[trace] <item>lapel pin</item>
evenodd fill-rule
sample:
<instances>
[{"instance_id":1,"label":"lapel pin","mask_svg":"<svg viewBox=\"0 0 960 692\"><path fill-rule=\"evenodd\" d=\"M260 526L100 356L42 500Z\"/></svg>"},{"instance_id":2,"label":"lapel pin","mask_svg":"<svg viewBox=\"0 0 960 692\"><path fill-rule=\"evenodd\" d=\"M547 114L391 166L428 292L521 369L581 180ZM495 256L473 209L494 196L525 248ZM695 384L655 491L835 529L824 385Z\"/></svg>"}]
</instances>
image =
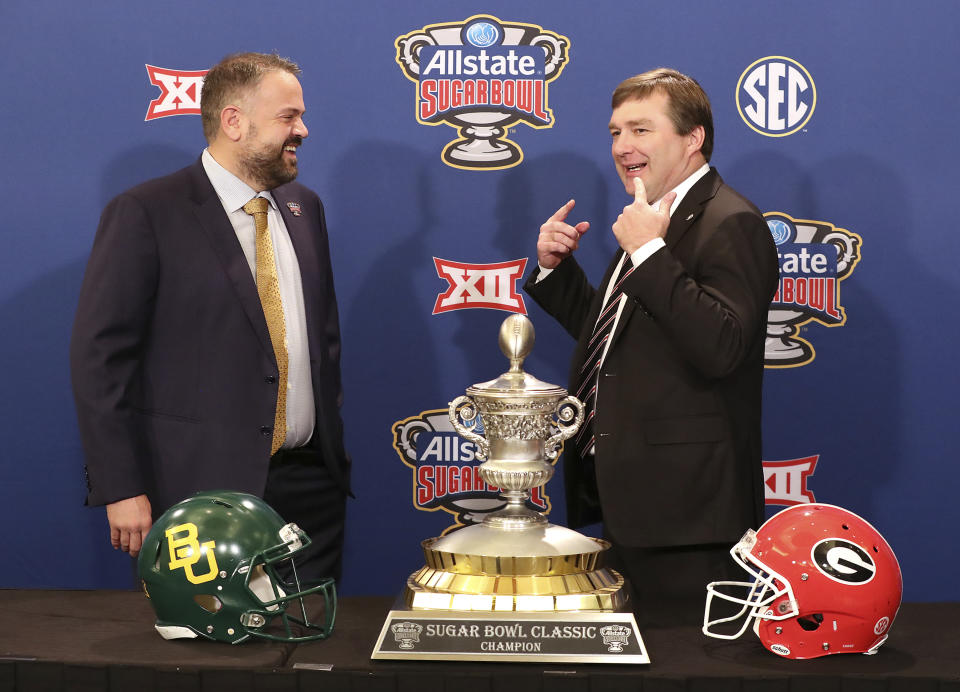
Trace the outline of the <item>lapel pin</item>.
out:
<instances>
[{"instance_id":1,"label":"lapel pin","mask_svg":"<svg viewBox=\"0 0 960 692\"><path fill-rule=\"evenodd\" d=\"M694 216L694 213L691 213L686 219L686 221L690 221Z\"/></svg>"},{"instance_id":2,"label":"lapel pin","mask_svg":"<svg viewBox=\"0 0 960 692\"><path fill-rule=\"evenodd\" d=\"M302 209L300 203L296 202L287 202L286 205L292 214L293 216L300 217L302 214Z\"/></svg>"}]
</instances>

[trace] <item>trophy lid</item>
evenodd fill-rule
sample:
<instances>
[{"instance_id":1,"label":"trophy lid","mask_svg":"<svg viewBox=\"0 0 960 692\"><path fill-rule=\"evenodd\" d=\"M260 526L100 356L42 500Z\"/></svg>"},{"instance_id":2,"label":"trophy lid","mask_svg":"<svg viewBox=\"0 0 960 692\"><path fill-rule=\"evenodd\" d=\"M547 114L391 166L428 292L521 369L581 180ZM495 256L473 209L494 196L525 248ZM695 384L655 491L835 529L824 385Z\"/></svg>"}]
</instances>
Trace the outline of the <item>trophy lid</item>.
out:
<instances>
[{"instance_id":1,"label":"trophy lid","mask_svg":"<svg viewBox=\"0 0 960 692\"><path fill-rule=\"evenodd\" d=\"M469 395L481 394L500 393L515 395L564 395L567 391L562 387L541 381L523 370L522 363L532 350L535 339L534 329L530 320L522 314L514 314L504 319L499 332L499 344L501 350L510 362L510 369L494 380L476 384L467 389Z\"/></svg>"}]
</instances>

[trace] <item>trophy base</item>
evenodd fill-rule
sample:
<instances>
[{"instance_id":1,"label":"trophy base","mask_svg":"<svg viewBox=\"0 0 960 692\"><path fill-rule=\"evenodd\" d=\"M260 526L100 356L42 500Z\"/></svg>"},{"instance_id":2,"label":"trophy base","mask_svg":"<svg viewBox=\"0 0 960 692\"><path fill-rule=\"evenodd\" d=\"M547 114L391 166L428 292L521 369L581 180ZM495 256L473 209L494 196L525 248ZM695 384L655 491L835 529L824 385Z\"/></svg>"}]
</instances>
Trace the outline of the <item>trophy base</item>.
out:
<instances>
[{"instance_id":1,"label":"trophy base","mask_svg":"<svg viewBox=\"0 0 960 692\"><path fill-rule=\"evenodd\" d=\"M550 525L511 532L509 541L505 541L504 531L481 524L458 531L448 536L425 540L422 545L427 564L409 577L404 592L404 604L411 609L507 613L518 612L616 611L626 607L628 598L624 580L616 571L603 567L603 557L610 544L603 540L587 537L563 527Z\"/></svg>"},{"instance_id":2,"label":"trophy base","mask_svg":"<svg viewBox=\"0 0 960 692\"><path fill-rule=\"evenodd\" d=\"M487 614L472 612L443 612L392 610L387 617L372 654L371 659L404 660L441 660L506 662L648 664L650 660L632 612L574 612Z\"/></svg>"},{"instance_id":3,"label":"trophy base","mask_svg":"<svg viewBox=\"0 0 960 692\"><path fill-rule=\"evenodd\" d=\"M390 611L373 652L373 659L522 661L612 663L650 663L633 614L627 610L628 594L623 576L603 565L608 543L559 526L535 525L512 531L481 524L422 542L426 565L408 578L403 598L406 608Z\"/></svg>"}]
</instances>

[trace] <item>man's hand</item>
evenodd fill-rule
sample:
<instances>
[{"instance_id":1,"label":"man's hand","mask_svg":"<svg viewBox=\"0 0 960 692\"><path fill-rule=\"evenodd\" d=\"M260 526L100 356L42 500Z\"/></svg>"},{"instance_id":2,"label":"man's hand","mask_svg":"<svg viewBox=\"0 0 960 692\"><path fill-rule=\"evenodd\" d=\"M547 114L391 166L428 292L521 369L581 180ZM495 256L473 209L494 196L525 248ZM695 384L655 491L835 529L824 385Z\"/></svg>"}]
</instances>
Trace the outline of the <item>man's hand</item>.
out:
<instances>
[{"instance_id":1,"label":"man's hand","mask_svg":"<svg viewBox=\"0 0 960 692\"><path fill-rule=\"evenodd\" d=\"M651 240L664 237L670 222L670 208L676 197L676 192L670 192L662 198L657 211L647 202L645 188L640 178L634 178L635 198L633 203L625 207L612 228L620 246L629 255Z\"/></svg>"},{"instance_id":2,"label":"man's hand","mask_svg":"<svg viewBox=\"0 0 960 692\"><path fill-rule=\"evenodd\" d=\"M110 539L113 547L129 553L132 557L136 557L140 551L144 540L152 525L151 506L146 494L133 497L106 505L107 518L110 526Z\"/></svg>"},{"instance_id":3,"label":"man's hand","mask_svg":"<svg viewBox=\"0 0 960 692\"><path fill-rule=\"evenodd\" d=\"M575 205L575 200L571 199L549 218L540 228L537 246L537 256L539 265L545 269L552 269L559 265L561 261L570 255L578 248L580 238L589 228L589 222L583 221L573 226L566 223L566 217Z\"/></svg>"}]
</instances>

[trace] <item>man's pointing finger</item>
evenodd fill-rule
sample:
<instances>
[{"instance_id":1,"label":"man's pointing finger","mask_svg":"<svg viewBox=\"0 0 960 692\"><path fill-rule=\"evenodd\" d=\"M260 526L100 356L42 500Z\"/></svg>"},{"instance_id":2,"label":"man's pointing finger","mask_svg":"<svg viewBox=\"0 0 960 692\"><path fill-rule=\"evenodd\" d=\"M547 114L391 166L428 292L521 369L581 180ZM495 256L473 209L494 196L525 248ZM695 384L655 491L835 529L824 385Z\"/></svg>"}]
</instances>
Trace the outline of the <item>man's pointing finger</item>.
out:
<instances>
[{"instance_id":1,"label":"man's pointing finger","mask_svg":"<svg viewBox=\"0 0 960 692\"><path fill-rule=\"evenodd\" d=\"M557 210L547 221L564 221L569 213L575 205L575 200L571 199Z\"/></svg>"}]
</instances>

